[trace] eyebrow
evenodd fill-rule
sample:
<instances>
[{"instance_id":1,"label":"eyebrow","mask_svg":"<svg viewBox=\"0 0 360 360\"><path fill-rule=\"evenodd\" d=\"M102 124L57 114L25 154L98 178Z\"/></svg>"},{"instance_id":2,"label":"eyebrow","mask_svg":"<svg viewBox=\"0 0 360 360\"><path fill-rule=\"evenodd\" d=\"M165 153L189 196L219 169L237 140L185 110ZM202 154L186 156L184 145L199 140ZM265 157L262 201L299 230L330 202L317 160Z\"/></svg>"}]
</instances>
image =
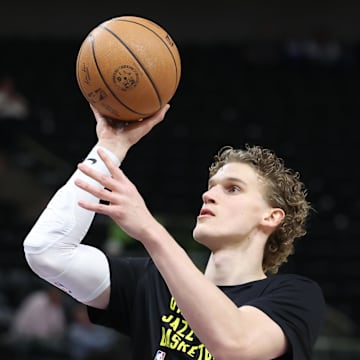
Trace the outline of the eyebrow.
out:
<instances>
[{"instance_id":1,"label":"eyebrow","mask_svg":"<svg viewBox=\"0 0 360 360\"><path fill-rule=\"evenodd\" d=\"M228 182L239 183L245 186L247 186L247 183L241 179L236 177L227 177L223 179L219 182ZM209 179L208 184L209 185L211 185L217 182L213 180L213 177Z\"/></svg>"}]
</instances>

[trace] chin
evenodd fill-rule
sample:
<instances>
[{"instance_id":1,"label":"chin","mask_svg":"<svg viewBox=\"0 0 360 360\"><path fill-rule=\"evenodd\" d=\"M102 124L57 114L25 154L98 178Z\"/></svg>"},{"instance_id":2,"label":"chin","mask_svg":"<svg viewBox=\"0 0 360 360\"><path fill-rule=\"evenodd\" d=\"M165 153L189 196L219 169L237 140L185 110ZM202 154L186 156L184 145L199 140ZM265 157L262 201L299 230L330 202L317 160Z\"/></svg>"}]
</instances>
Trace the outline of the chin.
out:
<instances>
[{"instance_id":1,"label":"chin","mask_svg":"<svg viewBox=\"0 0 360 360\"><path fill-rule=\"evenodd\" d=\"M213 238L213 234L210 234L202 229L198 227L195 227L194 231L193 229L193 236L194 240L200 244L205 245L203 246L209 247L210 244Z\"/></svg>"},{"instance_id":2,"label":"chin","mask_svg":"<svg viewBox=\"0 0 360 360\"><path fill-rule=\"evenodd\" d=\"M202 225L202 224L197 223L194 228L193 231L193 237L196 241L200 242L199 239L203 236L206 231Z\"/></svg>"},{"instance_id":3,"label":"chin","mask_svg":"<svg viewBox=\"0 0 360 360\"><path fill-rule=\"evenodd\" d=\"M201 237L201 232L202 234L201 230L199 230L197 226L196 226L193 231L193 237L196 242L203 243L200 241Z\"/></svg>"}]
</instances>

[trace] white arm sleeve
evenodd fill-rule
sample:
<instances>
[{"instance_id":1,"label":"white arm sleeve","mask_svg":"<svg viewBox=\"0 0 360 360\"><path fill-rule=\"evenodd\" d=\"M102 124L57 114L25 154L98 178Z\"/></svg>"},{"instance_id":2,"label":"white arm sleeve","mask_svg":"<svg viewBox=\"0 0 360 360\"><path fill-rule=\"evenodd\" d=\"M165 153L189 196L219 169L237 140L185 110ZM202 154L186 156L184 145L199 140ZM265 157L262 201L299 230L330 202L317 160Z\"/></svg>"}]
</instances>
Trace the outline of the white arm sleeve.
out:
<instances>
[{"instance_id":1,"label":"white arm sleeve","mask_svg":"<svg viewBox=\"0 0 360 360\"><path fill-rule=\"evenodd\" d=\"M24 244L25 257L31 269L40 277L66 292L82 303L86 303L95 299L110 285L109 266L105 254L97 248L81 244L94 218L95 213L81 208L77 203L79 199L91 202L98 202L99 199L77 187L74 183L75 178L81 178L97 186L103 187L98 183L77 169L64 186L57 191L25 239ZM109 171L97 153L97 145L91 151L84 161L98 171L109 175ZM120 162L114 154L103 148L111 158L114 164L120 167Z\"/></svg>"}]
</instances>

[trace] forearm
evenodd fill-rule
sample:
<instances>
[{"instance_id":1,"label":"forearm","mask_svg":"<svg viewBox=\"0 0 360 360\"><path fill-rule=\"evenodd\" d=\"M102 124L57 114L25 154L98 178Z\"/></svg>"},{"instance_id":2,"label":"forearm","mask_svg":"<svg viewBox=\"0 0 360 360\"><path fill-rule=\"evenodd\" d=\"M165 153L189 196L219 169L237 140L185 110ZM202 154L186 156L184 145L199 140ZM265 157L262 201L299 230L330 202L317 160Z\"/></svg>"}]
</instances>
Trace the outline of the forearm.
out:
<instances>
[{"instance_id":1,"label":"forearm","mask_svg":"<svg viewBox=\"0 0 360 360\"><path fill-rule=\"evenodd\" d=\"M240 312L234 303L226 296L209 280L204 275L194 264L186 253L167 232L161 225L154 227L142 240L142 242L158 268L173 295L180 310L192 329L213 355L217 352L227 347L227 341L230 348L233 341L239 342L239 346L241 346L239 339L246 339L246 335L245 326L241 327L236 319L239 318Z\"/></svg>"},{"instance_id":2,"label":"forearm","mask_svg":"<svg viewBox=\"0 0 360 360\"><path fill-rule=\"evenodd\" d=\"M95 248L81 244L94 218L94 212L82 209L77 204L78 199L86 197L89 202L98 202L97 198L83 191L74 185L74 179L86 176L77 170L62 188L57 191L27 236L24 242L25 256L29 265L36 274L82 301L86 301L98 295L109 285L108 274L108 265L104 254ZM107 174L108 170L97 154L95 148L89 154L84 161L91 164L101 172ZM91 178L86 181L92 181L95 186L102 187ZM118 166L118 161L114 156L110 155ZM98 269L93 266L92 261L97 263Z\"/></svg>"},{"instance_id":3,"label":"forearm","mask_svg":"<svg viewBox=\"0 0 360 360\"><path fill-rule=\"evenodd\" d=\"M61 241L69 243L80 243L86 234L93 220L95 213L81 208L77 204L78 198L85 198L90 202L95 203L99 201L96 197L80 189L74 185L75 178L86 178L86 181L90 182L97 187L102 187L102 185L89 178L77 169L64 186L57 191L31 230L24 242L24 247L27 253L40 253L57 242ZM84 162L92 164L101 173L108 174L108 169L100 159L96 151L97 147L94 147L85 159ZM114 162L120 163L110 152Z\"/></svg>"}]
</instances>

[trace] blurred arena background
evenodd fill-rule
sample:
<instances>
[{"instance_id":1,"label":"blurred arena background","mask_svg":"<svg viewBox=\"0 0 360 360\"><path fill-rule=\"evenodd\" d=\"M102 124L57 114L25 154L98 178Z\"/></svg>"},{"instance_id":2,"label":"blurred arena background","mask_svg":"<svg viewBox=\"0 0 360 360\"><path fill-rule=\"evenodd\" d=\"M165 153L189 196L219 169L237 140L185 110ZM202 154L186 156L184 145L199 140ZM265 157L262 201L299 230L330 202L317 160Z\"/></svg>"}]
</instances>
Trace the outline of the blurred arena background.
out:
<instances>
[{"instance_id":1,"label":"blurred arena background","mask_svg":"<svg viewBox=\"0 0 360 360\"><path fill-rule=\"evenodd\" d=\"M360 359L360 272L359 267L360 251L359 134L357 129L360 113L360 3L354 0L304 1L299 2L254 0L210 2L204 1L134 1L126 3L112 1L59 1L6 1L0 9L0 138L0 309L1 359L79 359L64 346L60 351L19 351L9 338L13 319L26 296L45 286L31 272L23 258L22 241L51 195L67 178L95 140L94 123L91 112L76 83L75 66L77 52L84 38L93 27L109 18L128 14L147 17L161 24L175 39L182 57L182 79L165 122L132 149L122 167L138 187L149 207L188 250L199 265L203 266L204 250L192 242L191 231L201 203L201 194L207 185L207 170L213 156L222 145L241 146L246 143L263 145L272 148L300 173L309 190L309 199L316 210L311 217L308 235L298 241L296 255L281 269L310 276L322 286L328 305L327 321L316 346L315 360L340 359ZM98 216L86 241L107 251L128 254L142 254L143 250L116 230L106 218ZM64 302L68 323L72 321L73 302L66 298ZM122 338L115 350L125 359L126 343ZM13 90L6 103L5 88ZM85 359L96 359L94 352ZM99 358L107 359L103 352Z\"/></svg>"}]
</instances>

